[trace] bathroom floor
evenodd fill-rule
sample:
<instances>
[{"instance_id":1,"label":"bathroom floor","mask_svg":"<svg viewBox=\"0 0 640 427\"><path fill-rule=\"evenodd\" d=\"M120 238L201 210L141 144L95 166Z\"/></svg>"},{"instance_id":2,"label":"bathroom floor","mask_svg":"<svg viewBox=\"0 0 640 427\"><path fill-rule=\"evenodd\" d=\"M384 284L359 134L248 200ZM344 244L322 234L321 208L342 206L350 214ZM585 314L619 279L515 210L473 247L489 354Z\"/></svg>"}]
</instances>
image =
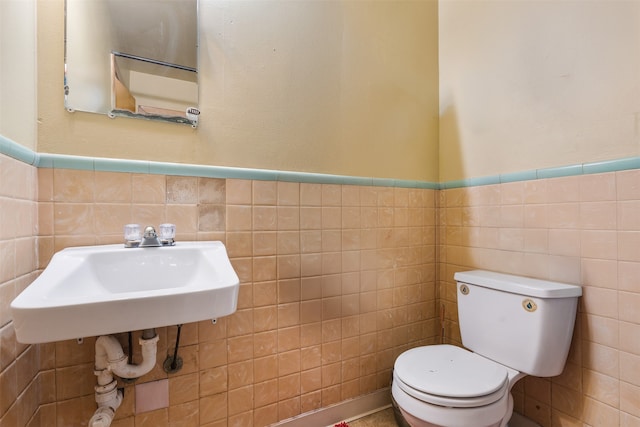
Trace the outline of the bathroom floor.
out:
<instances>
[{"instance_id":1,"label":"bathroom floor","mask_svg":"<svg viewBox=\"0 0 640 427\"><path fill-rule=\"evenodd\" d=\"M349 422L349 427L397 427L398 425L395 421L392 407L387 409L377 412L356 420Z\"/></svg>"},{"instance_id":2,"label":"bathroom floor","mask_svg":"<svg viewBox=\"0 0 640 427\"><path fill-rule=\"evenodd\" d=\"M396 422L394 416L393 409L391 407L347 423L349 427L396 427L400 426ZM507 427L511 426L516 427L540 427L539 425L528 419L514 412L513 416L509 422Z\"/></svg>"}]
</instances>

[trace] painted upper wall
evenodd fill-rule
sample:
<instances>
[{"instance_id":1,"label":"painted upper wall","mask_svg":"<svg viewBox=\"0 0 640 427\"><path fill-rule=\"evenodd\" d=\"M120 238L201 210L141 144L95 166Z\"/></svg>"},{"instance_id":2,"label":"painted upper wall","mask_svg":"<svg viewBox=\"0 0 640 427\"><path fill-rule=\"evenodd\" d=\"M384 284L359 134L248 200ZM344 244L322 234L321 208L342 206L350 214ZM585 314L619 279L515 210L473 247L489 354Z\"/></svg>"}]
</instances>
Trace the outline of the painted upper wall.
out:
<instances>
[{"instance_id":1,"label":"painted upper wall","mask_svg":"<svg viewBox=\"0 0 640 427\"><path fill-rule=\"evenodd\" d=\"M428 181L436 181L438 176L438 57L437 1L400 2L394 1L234 1L200 0L200 125L197 131L182 125L156 123L77 112L68 114L63 107L63 64L64 0L38 0L38 68L39 134L37 152L161 161Z\"/></svg>"},{"instance_id":2,"label":"painted upper wall","mask_svg":"<svg viewBox=\"0 0 640 427\"><path fill-rule=\"evenodd\" d=\"M640 102L640 1L452 1L446 0L439 3L440 122L440 181L446 181L628 157L639 156Z\"/></svg>"},{"instance_id":3,"label":"painted upper wall","mask_svg":"<svg viewBox=\"0 0 640 427\"><path fill-rule=\"evenodd\" d=\"M0 0L0 135L10 139L34 151L36 144L36 33L35 27L36 23L35 6L34 1L14 0Z\"/></svg>"}]
</instances>

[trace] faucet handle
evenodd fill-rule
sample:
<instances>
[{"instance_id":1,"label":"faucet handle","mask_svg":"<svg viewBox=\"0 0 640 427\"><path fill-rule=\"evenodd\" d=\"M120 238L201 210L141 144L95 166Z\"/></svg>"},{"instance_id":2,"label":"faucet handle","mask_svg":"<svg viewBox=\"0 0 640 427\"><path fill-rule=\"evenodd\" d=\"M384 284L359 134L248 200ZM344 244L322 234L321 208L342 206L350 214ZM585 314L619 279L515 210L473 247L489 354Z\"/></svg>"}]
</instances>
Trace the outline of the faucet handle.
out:
<instances>
[{"instance_id":1,"label":"faucet handle","mask_svg":"<svg viewBox=\"0 0 640 427\"><path fill-rule=\"evenodd\" d=\"M163 223L165 224L160 224L159 229L159 237L164 246L171 246L175 244L176 228L175 224L167 223Z\"/></svg>"},{"instance_id":2,"label":"faucet handle","mask_svg":"<svg viewBox=\"0 0 640 427\"><path fill-rule=\"evenodd\" d=\"M141 236L140 227L138 224L127 224L124 228L124 233L125 247L136 247L140 244L141 240Z\"/></svg>"},{"instance_id":3,"label":"faucet handle","mask_svg":"<svg viewBox=\"0 0 640 427\"><path fill-rule=\"evenodd\" d=\"M174 239L176 234L176 228L175 224L168 223L164 223L159 225L160 237L162 239Z\"/></svg>"}]
</instances>

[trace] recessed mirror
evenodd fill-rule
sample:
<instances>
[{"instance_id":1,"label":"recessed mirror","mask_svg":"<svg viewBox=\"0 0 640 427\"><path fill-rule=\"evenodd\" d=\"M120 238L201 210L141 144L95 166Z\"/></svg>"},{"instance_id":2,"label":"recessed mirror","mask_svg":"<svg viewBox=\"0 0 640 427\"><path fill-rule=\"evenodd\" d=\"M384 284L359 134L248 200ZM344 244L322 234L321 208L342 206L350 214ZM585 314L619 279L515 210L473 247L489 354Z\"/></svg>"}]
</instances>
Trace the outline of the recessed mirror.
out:
<instances>
[{"instance_id":1,"label":"recessed mirror","mask_svg":"<svg viewBox=\"0 0 640 427\"><path fill-rule=\"evenodd\" d=\"M80 111L107 114L111 117L123 116L181 123L197 126L199 113L198 106L198 75L197 70L198 24L198 5L196 0L65 0L65 107L69 112Z\"/></svg>"}]
</instances>

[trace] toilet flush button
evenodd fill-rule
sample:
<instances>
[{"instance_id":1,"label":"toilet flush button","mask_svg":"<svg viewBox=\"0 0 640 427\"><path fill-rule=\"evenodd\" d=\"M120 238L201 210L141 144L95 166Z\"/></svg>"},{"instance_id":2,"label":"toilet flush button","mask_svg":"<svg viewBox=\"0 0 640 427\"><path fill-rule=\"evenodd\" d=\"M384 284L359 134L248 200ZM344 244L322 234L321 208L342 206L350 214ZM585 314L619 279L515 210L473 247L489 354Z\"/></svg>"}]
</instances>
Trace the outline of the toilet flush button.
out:
<instances>
[{"instance_id":1,"label":"toilet flush button","mask_svg":"<svg viewBox=\"0 0 640 427\"><path fill-rule=\"evenodd\" d=\"M463 284L461 284L460 287L460 292L464 295L468 295L469 293L469 289L467 285Z\"/></svg>"},{"instance_id":2,"label":"toilet flush button","mask_svg":"<svg viewBox=\"0 0 640 427\"><path fill-rule=\"evenodd\" d=\"M533 300L529 299L525 299L524 301L523 299L522 305L525 310L529 312L533 312L537 310L537 305Z\"/></svg>"}]
</instances>

